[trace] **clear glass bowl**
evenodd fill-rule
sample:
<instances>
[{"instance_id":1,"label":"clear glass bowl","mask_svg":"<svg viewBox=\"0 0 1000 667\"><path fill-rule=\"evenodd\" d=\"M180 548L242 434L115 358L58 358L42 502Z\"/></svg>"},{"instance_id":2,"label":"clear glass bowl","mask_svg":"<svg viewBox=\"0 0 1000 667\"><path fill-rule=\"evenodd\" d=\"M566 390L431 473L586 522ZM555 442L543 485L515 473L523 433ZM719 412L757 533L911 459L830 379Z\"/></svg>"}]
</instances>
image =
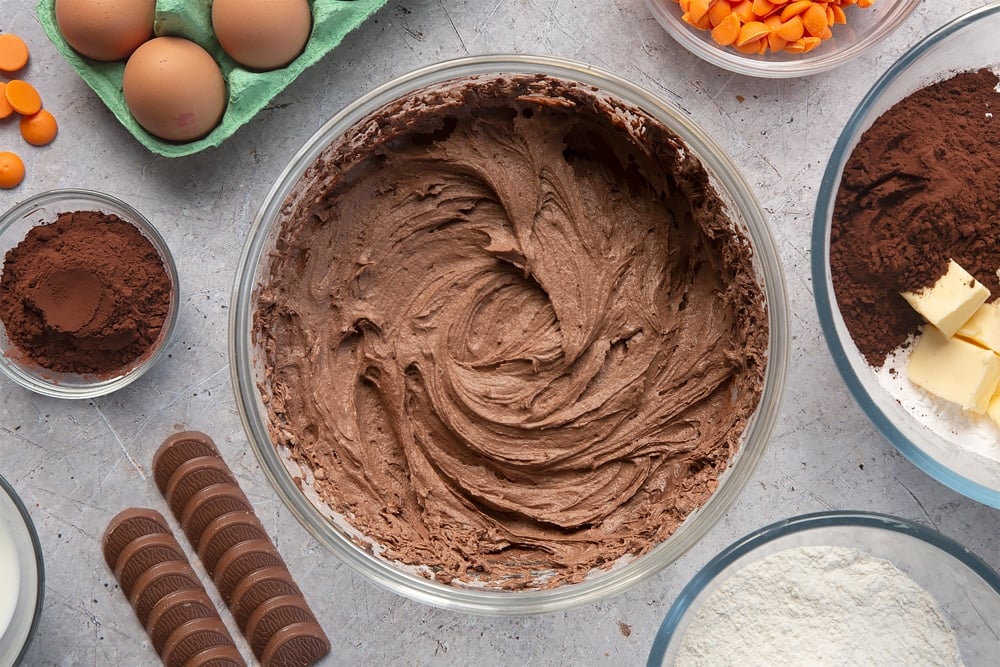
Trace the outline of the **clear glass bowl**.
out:
<instances>
[{"instance_id":1,"label":"clear glass bowl","mask_svg":"<svg viewBox=\"0 0 1000 667\"><path fill-rule=\"evenodd\" d=\"M53 223L60 213L81 210L99 211L113 214L135 226L150 242L160 255L173 287L168 314L157 341L145 355L115 375L102 377L51 371L19 357L0 322L0 371L20 386L46 396L73 399L87 399L108 394L126 386L145 374L165 353L166 344L176 323L179 306L179 284L176 266L166 243L154 226L139 212L123 201L99 192L77 189L62 189L44 192L28 198L0 216L0 257L5 257L8 251L20 243L34 226Z\"/></svg>"},{"instance_id":2,"label":"clear glass bowl","mask_svg":"<svg viewBox=\"0 0 1000 667\"><path fill-rule=\"evenodd\" d=\"M830 266L830 234L836 196L844 167L863 133L882 114L897 102L919 89L958 72L1000 65L1000 53L997 49L997 39L1000 34L1000 3L995 2L960 17L925 38L900 58L872 87L848 121L834 148L821 182L814 218L812 236L812 274L815 298L822 330L837 367L852 395L875 426L903 455L934 479L971 498L994 507L1000 507L1000 463L970 451L959 442L940 437L921 424L884 389L852 340L836 302Z\"/></svg>"},{"instance_id":3,"label":"clear glass bowl","mask_svg":"<svg viewBox=\"0 0 1000 667\"><path fill-rule=\"evenodd\" d=\"M691 52L714 65L740 74L768 78L790 78L815 74L832 69L853 59L880 42L899 26L920 5L920 0L877 0L874 5L864 9L847 7L848 23L833 26L833 36L808 53L798 55L781 52L762 55L748 55L740 53L731 47L721 47L713 40L710 31L700 30L681 20L682 12L676 0L645 0L647 6L659 23L674 39Z\"/></svg>"},{"instance_id":4,"label":"clear glass bowl","mask_svg":"<svg viewBox=\"0 0 1000 667\"><path fill-rule=\"evenodd\" d=\"M4 566L0 574L0 583L6 584L2 580L11 573L10 560L16 561L18 574L18 590L12 613L8 606L11 602L0 593L0 665L16 665L22 660L37 626L43 605L44 587L44 570L42 552L34 526L25 506L7 480L0 476L0 565Z\"/></svg>"},{"instance_id":5,"label":"clear glass bowl","mask_svg":"<svg viewBox=\"0 0 1000 667\"><path fill-rule=\"evenodd\" d=\"M725 580L749 564L786 549L809 546L831 546L855 548L890 562L930 593L954 631L963 660L968 667L995 665L1000 649L1000 577L992 568L957 542L919 524L883 514L833 511L803 515L772 524L737 541L715 557L689 582L672 605L658 631L647 663L648 667L673 665L685 633L702 605Z\"/></svg>"},{"instance_id":6,"label":"clear glass bowl","mask_svg":"<svg viewBox=\"0 0 1000 667\"><path fill-rule=\"evenodd\" d=\"M266 473L285 503L316 539L369 580L422 602L459 611L497 615L511 615L557 610L612 595L644 580L676 559L702 537L732 503L762 455L777 418L787 364L789 339L788 310L784 279L773 239L755 196L727 155L687 116L659 98L629 82L585 64L544 57L499 55L464 58L434 65L400 77L359 98L325 123L292 159L267 195L252 227L237 272L229 334L232 376L240 415L252 445ZM305 483L301 489L295 478L307 478L270 440L260 388L263 378L260 358L251 335L256 295L266 274L268 254L273 250L283 211L294 188L323 150L347 132L355 132L363 120L383 105L432 84L476 76L485 78L498 73L542 74L598 88L648 112L676 132L703 163L735 223L745 229L754 246L758 275L768 301L770 334L765 384L759 407L746 432L744 442L709 501L686 520L671 537L637 560L577 583L548 590L509 591L462 588L432 581L377 557L354 542L341 521L339 526L328 507L321 504Z\"/></svg>"}]
</instances>

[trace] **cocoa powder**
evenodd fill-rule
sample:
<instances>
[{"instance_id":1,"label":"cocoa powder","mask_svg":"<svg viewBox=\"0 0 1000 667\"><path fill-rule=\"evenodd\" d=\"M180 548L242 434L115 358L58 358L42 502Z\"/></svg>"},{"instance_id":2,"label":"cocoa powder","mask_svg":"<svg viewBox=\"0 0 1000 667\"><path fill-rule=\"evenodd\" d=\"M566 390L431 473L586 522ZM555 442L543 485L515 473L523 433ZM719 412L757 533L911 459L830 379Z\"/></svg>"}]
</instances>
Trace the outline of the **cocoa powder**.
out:
<instances>
[{"instance_id":1,"label":"cocoa powder","mask_svg":"<svg viewBox=\"0 0 1000 667\"><path fill-rule=\"evenodd\" d=\"M7 252L0 281L0 320L18 353L50 371L109 376L128 368L151 352L168 315L173 287L158 251L134 225L114 215L93 211L79 211L59 214L53 223L33 227L22 242Z\"/></svg>"},{"instance_id":2,"label":"cocoa powder","mask_svg":"<svg viewBox=\"0 0 1000 667\"><path fill-rule=\"evenodd\" d=\"M949 259L954 259L988 288L996 299L1000 294L1000 281L996 273L1000 265L1000 202L1000 98L997 75L986 69L960 74L917 91L888 110L865 133L846 164L833 215L830 252L831 270L836 298L845 323L861 353L872 366L882 366L888 353L905 343L924 321L898 293L930 286L944 274Z\"/></svg>"}]
</instances>

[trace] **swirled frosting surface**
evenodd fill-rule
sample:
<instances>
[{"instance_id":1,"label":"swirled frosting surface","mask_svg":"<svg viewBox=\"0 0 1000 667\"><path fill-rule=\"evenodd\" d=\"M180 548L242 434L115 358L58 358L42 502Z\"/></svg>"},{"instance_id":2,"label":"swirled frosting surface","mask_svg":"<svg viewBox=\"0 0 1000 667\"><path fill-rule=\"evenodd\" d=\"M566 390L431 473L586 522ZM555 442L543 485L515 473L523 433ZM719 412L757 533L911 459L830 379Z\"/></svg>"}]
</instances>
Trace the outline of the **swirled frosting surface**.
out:
<instances>
[{"instance_id":1,"label":"swirled frosting surface","mask_svg":"<svg viewBox=\"0 0 1000 667\"><path fill-rule=\"evenodd\" d=\"M670 131L635 109L581 87L551 79L514 77L467 82L388 106L362 124L364 138L328 149L305 175L302 189L290 198L257 305L254 333L266 367L263 383L274 441L313 471L315 491L389 559L420 566L440 582L471 581L510 588L563 585L627 556L639 556L666 538L709 497L734 453L760 396L767 344L766 310L746 237L733 228L699 163Z\"/></svg>"}]
</instances>

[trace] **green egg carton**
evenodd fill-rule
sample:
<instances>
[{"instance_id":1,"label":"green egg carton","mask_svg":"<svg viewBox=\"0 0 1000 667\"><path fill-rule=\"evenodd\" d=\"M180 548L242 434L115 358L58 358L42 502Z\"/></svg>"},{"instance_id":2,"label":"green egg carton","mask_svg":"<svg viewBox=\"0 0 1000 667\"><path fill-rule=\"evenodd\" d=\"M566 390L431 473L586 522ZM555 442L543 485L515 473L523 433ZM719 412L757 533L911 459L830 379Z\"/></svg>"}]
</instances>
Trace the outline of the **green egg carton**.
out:
<instances>
[{"instance_id":1,"label":"green egg carton","mask_svg":"<svg viewBox=\"0 0 1000 667\"><path fill-rule=\"evenodd\" d=\"M39 0L36 8L39 20L49 39L83 79L97 94L127 130L143 145L156 154L168 157L186 156L220 144L246 123L302 72L338 45L348 33L356 28L385 4L386 0L310 0L313 19L312 31L302 54L286 67L266 72L255 72L244 69L224 52L215 37L211 27L211 0L157 0L153 34L157 36L171 35L185 37L199 44L215 57L227 82L229 99L224 115L219 125L202 139L184 143L164 141L144 130L131 116L122 94L123 61L106 63L91 60L78 54L64 39L56 23L54 10L55 0Z\"/></svg>"}]
</instances>

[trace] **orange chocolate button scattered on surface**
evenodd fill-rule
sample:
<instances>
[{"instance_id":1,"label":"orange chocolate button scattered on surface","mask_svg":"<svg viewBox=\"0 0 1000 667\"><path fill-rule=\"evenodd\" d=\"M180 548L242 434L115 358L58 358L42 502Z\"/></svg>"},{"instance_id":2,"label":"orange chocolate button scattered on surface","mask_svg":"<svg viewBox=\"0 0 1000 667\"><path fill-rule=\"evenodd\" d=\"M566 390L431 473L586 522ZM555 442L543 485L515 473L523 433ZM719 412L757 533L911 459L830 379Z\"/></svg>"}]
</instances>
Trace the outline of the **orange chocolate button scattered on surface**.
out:
<instances>
[{"instance_id":1,"label":"orange chocolate button scattered on surface","mask_svg":"<svg viewBox=\"0 0 1000 667\"><path fill-rule=\"evenodd\" d=\"M6 151L0 151L0 188L6 189L10 189L15 187L23 181L25 174L25 170L24 163L18 155L12 152Z\"/></svg>"},{"instance_id":2,"label":"orange chocolate button scattered on surface","mask_svg":"<svg viewBox=\"0 0 1000 667\"><path fill-rule=\"evenodd\" d=\"M0 80L0 119L7 118L15 113L13 108L7 100L5 92L6 87L6 83Z\"/></svg>"},{"instance_id":3,"label":"orange chocolate button scattered on surface","mask_svg":"<svg viewBox=\"0 0 1000 667\"><path fill-rule=\"evenodd\" d=\"M19 125L21 135L30 145L41 146L48 144L56 137L58 130L58 125L54 116L48 110L42 109L32 115L22 115Z\"/></svg>"},{"instance_id":4,"label":"orange chocolate button scattered on surface","mask_svg":"<svg viewBox=\"0 0 1000 667\"><path fill-rule=\"evenodd\" d=\"M22 68L27 64L29 57L29 50L26 44L19 36L10 33L0 34L0 70L7 72L13 72Z\"/></svg>"},{"instance_id":5,"label":"orange chocolate button scattered on surface","mask_svg":"<svg viewBox=\"0 0 1000 667\"><path fill-rule=\"evenodd\" d=\"M30 84L23 80L15 79L7 82L4 92L7 101L16 112L22 115L31 115L37 113L42 107L42 102L41 97L37 90Z\"/></svg>"}]
</instances>

